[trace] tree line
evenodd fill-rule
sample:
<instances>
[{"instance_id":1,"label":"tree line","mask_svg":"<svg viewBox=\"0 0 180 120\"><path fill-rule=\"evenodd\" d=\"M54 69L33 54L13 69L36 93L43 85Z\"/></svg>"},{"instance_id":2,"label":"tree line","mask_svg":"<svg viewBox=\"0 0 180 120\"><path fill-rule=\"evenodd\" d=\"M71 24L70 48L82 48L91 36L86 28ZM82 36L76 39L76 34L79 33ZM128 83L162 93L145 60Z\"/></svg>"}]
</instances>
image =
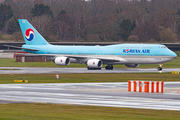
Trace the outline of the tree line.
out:
<instances>
[{"instance_id":1,"label":"tree line","mask_svg":"<svg viewBox=\"0 0 180 120\"><path fill-rule=\"evenodd\" d=\"M19 0L5 0L0 6L0 40L13 39L14 41L23 40L22 34L19 27L18 19L26 19L50 42L62 42L60 41L69 42L77 42L75 41L84 42L139 42L143 43L160 42L179 42L180 38L180 0L137 0L90 0L88 1L82 0Z\"/></svg>"}]
</instances>

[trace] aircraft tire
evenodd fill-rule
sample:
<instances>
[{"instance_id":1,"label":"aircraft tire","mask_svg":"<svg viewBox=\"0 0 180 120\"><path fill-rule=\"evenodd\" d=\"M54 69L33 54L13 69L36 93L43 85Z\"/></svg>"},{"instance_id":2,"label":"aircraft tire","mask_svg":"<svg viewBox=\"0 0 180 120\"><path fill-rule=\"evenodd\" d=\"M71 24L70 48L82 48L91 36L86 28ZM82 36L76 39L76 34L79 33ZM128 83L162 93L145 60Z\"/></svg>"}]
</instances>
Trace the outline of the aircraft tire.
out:
<instances>
[{"instance_id":1,"label":"aircraft tire","mask_svg":"<svg viewBox=\"0 0 180 120\"><path fill-rule=\"evenodd\" d=\"M88 70L101 70L101 68L91 68L87 67Z\"/></svg>"},{"instance_id":2,"label":"aircraft tire","mask_svg":"<svg viewBox=\"0 0 180 120\"><path fill-rule=\"evenodd\" d=\"M158 67L158 69L157 67L158 71L162 71L162 67Z\"/></svg>"},{"instance_id":3,"label":"aircraft tire","mask_svg":"<svg viewBox=\"0 0 180 120\"><path fill-rule=\"evenodd\" d=\"M113 65L109 66L111 65L109 65L104 68L107 70L113 70Z\"/></svg>"}]
</instances>

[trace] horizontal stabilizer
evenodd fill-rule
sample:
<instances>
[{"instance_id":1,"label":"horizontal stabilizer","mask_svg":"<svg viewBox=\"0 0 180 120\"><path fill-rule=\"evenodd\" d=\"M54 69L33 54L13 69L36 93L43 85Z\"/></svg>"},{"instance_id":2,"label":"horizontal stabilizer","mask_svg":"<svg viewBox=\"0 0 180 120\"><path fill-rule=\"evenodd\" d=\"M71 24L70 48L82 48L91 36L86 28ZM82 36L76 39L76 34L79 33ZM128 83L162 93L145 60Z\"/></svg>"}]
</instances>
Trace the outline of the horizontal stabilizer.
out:
<instances>
[{"instance_id":1,"label":"horizontal stabilizer","mask_svg":"<svg viewBox=\"0 0 180 120\"><path fill-rule=\"evenodd\" d=\"M26 48L15 46L7 45L3 45L5 46L15 48L23 49L33 51L39 51L39 49L36 49Z\"/></svg>"}]
</instances>

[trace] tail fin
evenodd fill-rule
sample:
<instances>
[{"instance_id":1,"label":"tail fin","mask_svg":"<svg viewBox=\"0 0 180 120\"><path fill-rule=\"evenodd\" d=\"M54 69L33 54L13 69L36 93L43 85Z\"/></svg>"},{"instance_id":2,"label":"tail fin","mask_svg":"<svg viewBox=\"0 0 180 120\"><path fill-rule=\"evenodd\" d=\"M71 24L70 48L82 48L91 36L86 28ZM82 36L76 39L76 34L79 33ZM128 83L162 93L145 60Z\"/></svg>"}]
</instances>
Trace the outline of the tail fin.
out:
<instances>
[{"instance_id":1,"label":"tail fin","mask_svg":"<svg viewBox=\"0 0 180 120\"><path fill-rule=\"evenodd\" d=\"M18 20L20 25L23 36L26 44L29 45L49 45L49 44L40 34L26 19L20 19Z\"/></svg>"}]
</instances>

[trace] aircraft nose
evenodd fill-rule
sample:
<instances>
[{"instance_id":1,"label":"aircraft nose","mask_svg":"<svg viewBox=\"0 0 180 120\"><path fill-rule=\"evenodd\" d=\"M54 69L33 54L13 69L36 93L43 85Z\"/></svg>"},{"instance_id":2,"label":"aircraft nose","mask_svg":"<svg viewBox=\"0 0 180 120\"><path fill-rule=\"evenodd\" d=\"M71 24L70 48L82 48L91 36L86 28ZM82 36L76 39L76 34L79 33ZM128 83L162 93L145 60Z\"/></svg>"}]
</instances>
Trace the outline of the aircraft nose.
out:
<instances>
[{"instance_id":1,"label":"aircraft nose","mask_svg":"<svg viewBox=\"0 0 180 120\"><path fill-rule=\"evenodd\" d=\"M170 55L169 59L170 61L176 58L177 57L176 53L172 52L174 51L169 50L169 57Z\"/></svg>"},{"instance_id":2,"label":"aircraft nose","mask_svg":"<svg viewBox=\"0 0 180 120\"><path fill-rule=\"evenodd\" d=\"M171 56L177 57L177 54L172 51L171 52Z\"/></svg>"}]
</instances>

